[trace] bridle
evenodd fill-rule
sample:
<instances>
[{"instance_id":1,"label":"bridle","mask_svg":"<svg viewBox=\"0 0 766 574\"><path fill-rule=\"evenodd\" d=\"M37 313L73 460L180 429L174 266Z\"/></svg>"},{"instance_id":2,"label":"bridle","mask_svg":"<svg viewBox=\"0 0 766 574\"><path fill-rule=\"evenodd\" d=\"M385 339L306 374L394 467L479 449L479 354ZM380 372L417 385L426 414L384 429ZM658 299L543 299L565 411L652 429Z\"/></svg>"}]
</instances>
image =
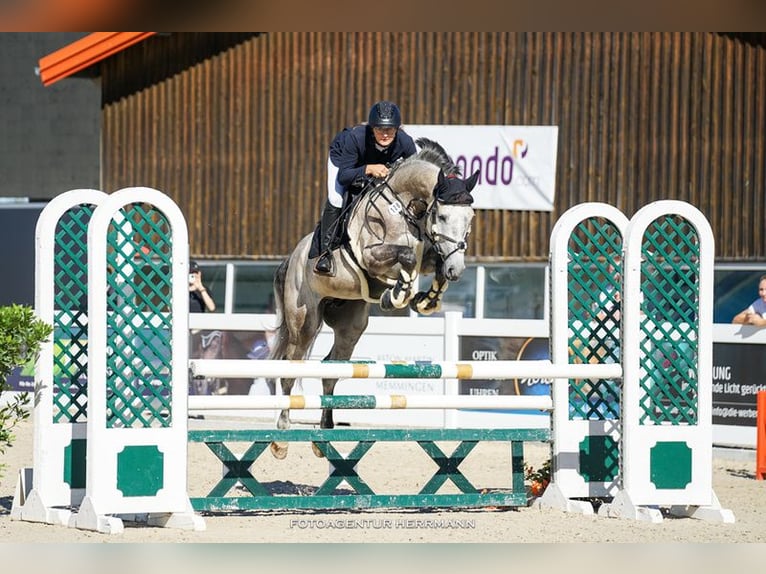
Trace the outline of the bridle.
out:
<instances>
[{"instance_id":1,"label":"bridle","mask_svg":"<svg viewBox=\"0 0 766 574\"><path fill-rule=\"evenodd\" d=\"M457 239L436 231L436 219L438 216L438 206L439 200L435 199L429 207L426 213L428 223L426 226L425 234L442 260L445 261L450 257L457 252L465 252L467 249L467 240L471 230L466 232L465 236L461 239ZM454 249L445 254L443 247L443 243L449 243L455 245Z\"/></svg>"},{"instance_id":2,"label":"bridle","mask_svg":"<svg viewBox=\"0 0 766 574\"><path fill-rule=\"evenodd\" d=\"M458 252L464 253L467 249L467 240L471 230L468 230L462 239L457 239L445 234L436 231L436 220L438 216L438 204L443 203L437 197L429 204L420 199L412 200L405 206L401 200L398 192L391 187L388 181L390 176L379 182L370 193L376 193L383 197L389 205L389 211L402 216L412 228L416 230L419 242L421 238L421 229L443 261L445 261L454 254ZM454 244L454 248L445 254L444 243ZM414 202L426 206L414 210ZM393 195L393 199L386 194L386 190ZM421 228L421 222L425 221L425 225Z\"/></svg>"}]
</instances>

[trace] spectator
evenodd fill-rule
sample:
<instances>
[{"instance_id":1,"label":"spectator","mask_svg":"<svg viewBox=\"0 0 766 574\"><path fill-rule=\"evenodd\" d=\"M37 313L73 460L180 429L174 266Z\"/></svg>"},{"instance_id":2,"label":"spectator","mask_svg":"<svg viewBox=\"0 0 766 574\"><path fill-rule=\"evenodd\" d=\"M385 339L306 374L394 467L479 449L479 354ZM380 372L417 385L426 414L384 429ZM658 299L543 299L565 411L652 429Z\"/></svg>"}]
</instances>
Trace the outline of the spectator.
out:
<instances>
[{"instance_id":1,"label":"spectator","mask_svg":"<svg viewBox=\"0 0 766 574\"><path fill-rule=\"evenodd\" d=\"M201 269L196 261L190 261L189 268L189 312L194 313L214 312L216 308L215 303L209 290L203 283Z\"/></svg>"},{"instance_id":2,"label":"spectator","mask_svg":"<svg viewBox=\"0 0 766 574\"><path fill-rule=\"evenodd\" d=\"M759 327L766 327L766 275L762 275L759 280L758 289L759 298L754 301L751 305L736 315L732 318L732 323L736 324L751 325Z\"/></svg>"}]
</instances>

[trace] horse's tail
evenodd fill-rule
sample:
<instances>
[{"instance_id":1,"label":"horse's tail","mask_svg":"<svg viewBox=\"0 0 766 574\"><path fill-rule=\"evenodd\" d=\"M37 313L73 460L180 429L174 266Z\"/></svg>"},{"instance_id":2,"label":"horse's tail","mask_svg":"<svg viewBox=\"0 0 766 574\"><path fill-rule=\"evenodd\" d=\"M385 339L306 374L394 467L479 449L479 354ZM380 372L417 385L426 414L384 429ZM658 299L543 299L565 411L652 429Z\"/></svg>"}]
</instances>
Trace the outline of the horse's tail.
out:
<instances>
[{"instance_id":1,"label":"horse's tail","mask_svg":"<svg viewBox=\"0 0 766 574\"><path fill-rule=\"evenodd\" d=\"M289 334L285 320L284 309L284 295L286 276L290 259L288 257L280 264L275 273L273 282L276 319L275 336L269 355L269 359L284 359L289 339Z\"/></svg>"}]
</instances>

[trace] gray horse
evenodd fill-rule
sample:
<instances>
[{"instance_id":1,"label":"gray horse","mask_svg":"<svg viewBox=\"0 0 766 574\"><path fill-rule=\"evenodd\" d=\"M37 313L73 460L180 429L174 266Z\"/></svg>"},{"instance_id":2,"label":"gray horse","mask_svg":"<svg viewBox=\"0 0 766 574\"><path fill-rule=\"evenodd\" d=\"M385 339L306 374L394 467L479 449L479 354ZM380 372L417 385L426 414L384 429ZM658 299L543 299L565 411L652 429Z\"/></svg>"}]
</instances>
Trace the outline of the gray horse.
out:
<instances>
[{"instance_id":1,"label":"gray horse","mask_svg":"<svg viewBox=\"0 0 766 574\"><path fill-rule=\"evenodd\" d=\"M465 253L474 213L470 193L476 184L479 172L464 180L458 168L438 143L422 138L416 142L421 149L418 153L394 166L386 180L379 182L352 206L348 220L348 242L334 251L337 272L331 277L315 274L309 256L312 234L305 236L275 273L274 288L278 327L270 359L302 360L307 357L324 321L334 332L333 345L325 360L349 360L368 323L370 303L375 303L385 310L409 308L426 315L440 310L442 296L450 281L458 281L465 268ZM322 409L320 428L334 428L332 409ZM416 292L420 274L434 276L429 291ZM276 458L285 458L288 443L272 443L271 450ZM289 410L282 410L276 428L285 429L290 427ZM323 379L324 395L332 395L337 379ZM281 382L283 394L290 395L295 379L283 378Z\"/></svg>"}]
</instances>

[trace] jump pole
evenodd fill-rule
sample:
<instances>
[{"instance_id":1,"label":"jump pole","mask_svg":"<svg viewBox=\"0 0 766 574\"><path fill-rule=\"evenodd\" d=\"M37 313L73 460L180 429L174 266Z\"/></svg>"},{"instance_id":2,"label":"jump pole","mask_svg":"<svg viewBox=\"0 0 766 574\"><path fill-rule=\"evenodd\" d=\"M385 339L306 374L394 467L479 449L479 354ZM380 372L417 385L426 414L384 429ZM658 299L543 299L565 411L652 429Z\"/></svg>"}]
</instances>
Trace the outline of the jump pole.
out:
<instances>
[{"instance_id":1,"label":"jump pole","mask_svg":"<svg viewBox=\"0 0 766 574\"><path fill-rule=\"evenodd\" d=\"M295 378L308 377L317 378L394 379L398 378L439 379L480 379L499 380L515 378L546 378L601 379L622 377L622 367L619 363L607 364L557 364L547 360L514 361L510 360L488 361L405 363L392 363L313 361L224 359L220 360L193 360L189 362L190 373L196 378L214 377L229 378Z\"/></svg>"},{"instance_id":2,"label":"jump pole","mask_svg":"<svg viewBox=\"0 0 766 574\"><path fill-rule=\"evenodd\" d=\"M271 395L265 396L253 395L239 396L219 395L215 396L193 395L189 397L189 411L215 410L326 409L382 409L386 410L405 409L468 409L485 410L508 409L549 411L554 408L550 396L540 395L515 396L511 395L490 396L448 395L318 395Z\"/></svg>"}]
</instances>

